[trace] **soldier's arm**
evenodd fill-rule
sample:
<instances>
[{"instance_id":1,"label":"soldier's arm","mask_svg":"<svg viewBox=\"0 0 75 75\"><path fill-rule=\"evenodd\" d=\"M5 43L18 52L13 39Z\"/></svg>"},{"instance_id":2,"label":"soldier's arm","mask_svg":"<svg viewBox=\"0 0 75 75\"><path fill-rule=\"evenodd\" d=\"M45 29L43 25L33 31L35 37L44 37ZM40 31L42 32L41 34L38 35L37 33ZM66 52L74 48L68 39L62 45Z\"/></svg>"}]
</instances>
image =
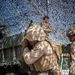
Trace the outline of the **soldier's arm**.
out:
<instances>
[{"instance_id":1,"label":"soldier's arm","mask_svg":"<svg viewBox=\"0 0 75 75\"><path fill-rule=\"evenodd\" d=\"M54 31L51 27L47 26L43 29L48 32L53 32Z\"/></svg>"},{"instance_id":2,"label":"soldier's arm","mask_svg":"<svg viewBox=\"0 0 75 75\"><path fill-rule=\"evenodd\" d=\"M24 60L26 63L27 64L32 64L36 61L42 56L43 56L47 47L46 42L41 42L37 44L34 48L35 49L30 50L32 51L27 52L26 48L25 51L23 53Z\"/></svg>"},{"instance_id":3,"label":"soldier's arm","mask_svg":"<svg viewBox=\"0 0 75 75\"><path fill-rule=\"evenodd\" d=\"M44 31L49 32L53 32L53 30L49 28L45 29L44 30Z\"/></svg>"}]
</instances>

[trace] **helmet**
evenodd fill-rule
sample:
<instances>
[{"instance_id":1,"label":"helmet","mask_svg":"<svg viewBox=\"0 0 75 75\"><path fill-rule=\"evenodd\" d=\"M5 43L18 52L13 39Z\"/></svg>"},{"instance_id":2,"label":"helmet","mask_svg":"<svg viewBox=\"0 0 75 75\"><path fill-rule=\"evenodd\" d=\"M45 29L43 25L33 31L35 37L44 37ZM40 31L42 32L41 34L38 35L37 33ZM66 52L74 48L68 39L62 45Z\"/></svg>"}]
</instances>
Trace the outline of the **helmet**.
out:
<instances>
[{"instance_id":1,"label":"helmet","mask_svg":"<svg viewBox=\"0 0 75 75\"><path fill-rule=\"evenodd\" d=\"M32 41L36 40L39 41L45 40L46 36L45 32L44 32L43 28L38 25L33 25L29 27L26 33L26 36L27 40Z\"/></svg>"},{"instance_id":2,"label":"helmet","mask_svg":"<svg viewBox=\"0 0 75 75\"><path fill-rule=\"evenodd\" d=\"M67 33L67 36L75 35L75 27L73 27L69 29Z\"/></svg>"}]
</instances>

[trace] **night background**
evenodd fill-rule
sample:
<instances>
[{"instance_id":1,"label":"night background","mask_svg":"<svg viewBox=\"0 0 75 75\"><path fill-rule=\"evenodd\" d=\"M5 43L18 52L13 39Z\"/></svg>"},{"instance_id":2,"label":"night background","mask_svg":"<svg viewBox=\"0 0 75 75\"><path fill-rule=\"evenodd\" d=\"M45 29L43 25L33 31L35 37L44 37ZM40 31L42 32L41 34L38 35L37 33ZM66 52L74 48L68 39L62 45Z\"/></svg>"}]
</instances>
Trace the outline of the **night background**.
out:
<instances>
[{"instance_id":1,"label":"night background","mask_svg":"<svg viewBox=\"0 0 75 75\"><path fill-rule=\"evenodd\" d=\"M50 26L56 31L50 34L50 38L54 40L57 44L57 42L62 44L66 44L65 45L69 43L70 43L66 35L66 31L71 27L75 26L75 1L73 0L0 0L0 25L6 25L6 29L4 31L8 36L17 34L25 31L26 28L29 24L30 20L33 20L34 23L38 24L42 21L42 17L45 15L48 15L50 18Z\"/></svg>"}]
</instances>

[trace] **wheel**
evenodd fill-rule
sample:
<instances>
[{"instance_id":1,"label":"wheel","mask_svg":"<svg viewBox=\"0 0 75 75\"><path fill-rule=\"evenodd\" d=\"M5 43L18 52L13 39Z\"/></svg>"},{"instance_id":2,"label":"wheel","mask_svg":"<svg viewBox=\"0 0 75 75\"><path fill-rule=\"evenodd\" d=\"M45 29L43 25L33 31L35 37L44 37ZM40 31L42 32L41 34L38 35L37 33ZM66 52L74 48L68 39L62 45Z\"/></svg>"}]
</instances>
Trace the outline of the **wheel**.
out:
<instances>
[{"instance_id":1,"label":"wheel","mask_svg":"<svg viewBox=\"0 0 75 75\"><path fill-rule=\"evenodd\" d=\"M14 73L7 73L4 75L17 75Z\"/></svg>"},{"instance_id":2,"label":"wheel","mask_svg":"<svg viewBox=\"0 0 75 75\"><path fill-rule=\"evenodd\" d=\"M5 71L5 75L16 75L16 71L14 67L7 67Z\"/></svg>"}]
</instances>

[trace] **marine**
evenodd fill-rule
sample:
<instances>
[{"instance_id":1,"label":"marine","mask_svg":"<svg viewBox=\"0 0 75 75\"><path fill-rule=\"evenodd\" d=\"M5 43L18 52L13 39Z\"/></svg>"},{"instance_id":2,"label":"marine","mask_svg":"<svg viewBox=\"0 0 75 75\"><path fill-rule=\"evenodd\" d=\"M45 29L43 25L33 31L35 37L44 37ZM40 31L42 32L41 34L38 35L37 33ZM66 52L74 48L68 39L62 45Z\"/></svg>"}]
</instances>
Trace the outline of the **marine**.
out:
<instances>
[{"instance_id":1,"label":"marine","mask_svg":"<svg viewBox=\"0 0 75 75\"><path fill-rule=\"evenodd\" d=\"M30 75L48 75L49 74L49 70L51 69L55 72L54 73L53 75L61 75L61 70L58 65L58 60L56 52L52 49L52 45L51 47L49 40L48 42L47 36L42 27L41 27L37 25L33 25L31 26L27 29L26 34L22 41L26 40L28 43L29 44L26 44L23 48L23 55L22 53L25 62L28 66L29 64L30 70L31 68Z\"/></svg>"},{"instance_id":2,"label":"marine","mask_svg":"<svg viewBox=\"0 0 75 75\"><path fill-rule=\"evenodd\" d=\"M67 35L72 43L71 44L71 54L70 52L71 57L70 60L70 64L69 75L75 75L75 27L70 28L67 32Z\"/></svg>"}]
</instances>

